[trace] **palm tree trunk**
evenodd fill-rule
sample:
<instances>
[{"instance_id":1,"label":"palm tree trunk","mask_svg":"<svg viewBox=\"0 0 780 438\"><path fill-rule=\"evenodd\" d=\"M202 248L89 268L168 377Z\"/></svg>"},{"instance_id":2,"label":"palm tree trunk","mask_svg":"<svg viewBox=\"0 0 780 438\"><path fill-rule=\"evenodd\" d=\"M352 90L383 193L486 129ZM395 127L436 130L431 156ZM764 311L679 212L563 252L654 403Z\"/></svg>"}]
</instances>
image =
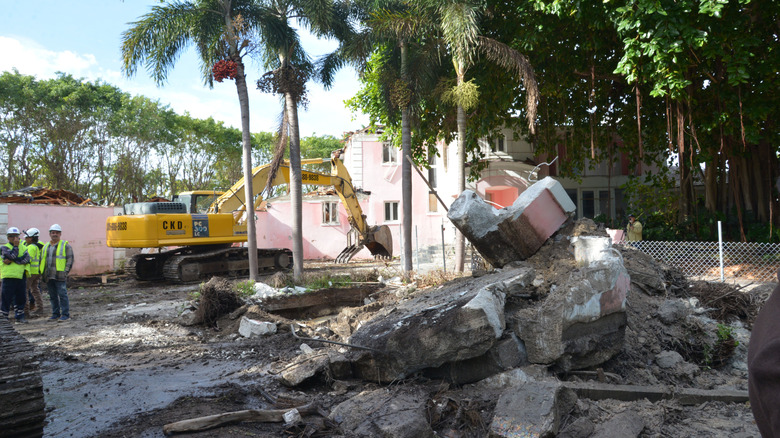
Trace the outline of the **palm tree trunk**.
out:
<instances>
[{"instance_id":1,"label":"palm tree trunk","mask_svg":"<svg viewBox=\"0 0 780 438\"><path fill-rule=\"evenodd\" d=\"M405 102L401 110L402 124L401 122L402 134L402 209L403 255L403 267L404 275L407 279L413 269L412 258L412 179L411 164L409 160L411 157L411 129L409 117L409 110L408 103ZM408 83L407 64L407 46L402 41L401 46L401 73L405 83Z\"/></svg>"},{"instance_id":2,"label":"palm tree trunk","mask_svg":"<svg viewBox=\"0 0 780 438\"><path fill-rule=\"evenodd\" d=\"M455 172L457 183L457 195L460 195L465 189L465 154L466 132L466 116L463 107L459 104L457 110L457 123L458 129L456 157L456 172ZM465 260L465 239L460 230L456 229L455 252L455 271L459 273L463 272ZM458 78L458 83L462 82L462 78Z\"/></svg>"},{"instance_id":3,"label":"palm tree trunk","mask_svg":"<svg viewBox=\"0 0 780 438\"><path fill-rule=\"evenodd\" d=\"M248 94L243 64L240 57L236 57L237 75L235 79L240 105L242 134L243 156L243 170L245 185L247 236L247 241L249 264L249 279L256 282L258 278L258 262L254 200L252 177L251 138L249 120L249 111Z\"/></svg>"},{"instance_id":4,"label":"palm tree trunk","mask_svg":"<svg viewBox=\"0 0 780 438\"><path fill-rule=\"evenodd\" d=\"M289 127L290 167L290 195L292 211L292 226L291 226L293 245L293 276L295 281L300 281L303 276L303 266L304 260L302 231L302 182L299 128L297 112L297 105L295 97L289 92L286 92L285 99Z\"/></svg>"}]
</instances>

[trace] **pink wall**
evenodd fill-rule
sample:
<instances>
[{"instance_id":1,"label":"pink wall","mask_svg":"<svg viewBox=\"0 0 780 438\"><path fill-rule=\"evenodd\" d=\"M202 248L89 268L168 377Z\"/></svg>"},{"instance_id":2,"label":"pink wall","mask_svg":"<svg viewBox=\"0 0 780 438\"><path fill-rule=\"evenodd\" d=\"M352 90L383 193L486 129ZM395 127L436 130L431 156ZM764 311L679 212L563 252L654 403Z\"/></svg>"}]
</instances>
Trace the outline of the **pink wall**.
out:
<instances>
[{"instance_id":1,"label":"pink wall","mask_svg":"<svg viewBox=\"0 0 780 438\"><path fill-rule=\"evenodd\" d=\"M48 232L49 227L55 223L60 224L63 230L62 239L69 241L74 251L75 258L72 274L79 275L89 275L112 271L114 267L114 249L107 247L105 240L106 219L114 214L114 207L83 207L50 205L8 204L8 225L24 230L34 227L40 229L40 241L44 243L49 241Z\"/></svg>"},{"instance_id":2,"label":"pink wall","mask_svg":"<svg viewBox=\"0 0 780 438\"><path fill-rule=\"evenodd\" d=\"M303 233L304 259L333 259L346 247L349 228L346 211L340 202L338 196L328 197L319 196L315 199L303 199ZM270 207L265 211L256 212L257 219L258 248L287 248L292 249L291 214L289 199L286 197L269 200ZM324 201L339 202L339 225L322 225L322 205ZM373 257L367 249L362 249L353 259L369 259ZM365 212L366 207L365 202L360 203Z\"/></svg>"}]
</instances>

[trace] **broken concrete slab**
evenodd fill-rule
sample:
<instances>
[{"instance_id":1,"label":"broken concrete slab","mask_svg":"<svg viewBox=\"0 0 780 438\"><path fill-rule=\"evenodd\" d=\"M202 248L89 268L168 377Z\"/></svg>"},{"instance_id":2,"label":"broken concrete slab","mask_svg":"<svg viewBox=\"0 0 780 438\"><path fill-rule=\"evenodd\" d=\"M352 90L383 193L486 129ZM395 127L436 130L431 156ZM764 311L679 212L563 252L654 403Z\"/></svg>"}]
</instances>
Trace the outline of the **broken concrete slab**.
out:
<instances>
[{"instance_id":1,"label":"broken concrete slab","mask_svg":"<svg viewBox=\"0 0 780 438\"><path fill-rule=\"evenodd\" d=\"M271 322L259 321L242 316L238 331L241 336L249 338L254 337L267 335L276 333L277 329L276 324Z\"/></svg>"},{"instance_id":2,"label":"broken concrete slab","mask_svg":"<svg viewBox=\"0 0 780 438\"><path fill-rule=\"evenodd\" d=\"M493 287L487 286L476 291L443 289L419 299L410 300L394 308L394 312L367 322L350 337L350 344L368 347L381 351L382 355L363 350L355 362L357 375L364 379L386 382L404 378L412 373L426 368L437 367L445 363L477 357L488 351L502 334L505 327L504 312L504 294Z\"/></svg>"},{"instance_id":3,"label":"broken concrete slab","mask_svg":"<svg viewBox=\"0 0 780 438\"><path fill-rule=\"evenodd\" d=\"M353 436L397 438L431 438L436 436L426 417L426 404L429 398L427 393L417 388L407 389L397 386L390 388L383 388L372 391L365 391L338 405L331 411L329 418L336 422L344 433Z\"/></svg>"},{"instance_id":4,"label":"broken concrete slab","mask_svg":"<svg viewBox=\"0 0 780 438\"><path fill-rule=\"evenodd\" d=\"M565 283L554 285L539 306L518 310L509 320L519 338L524 341L530 363L553 364L565 372L597 365L604 362L619 352L622 346L626 323L625 304L630 285L630 279L619 255L607 251L600 253L603 259L590 261L588 265L571 272Z\"/></svg>"},{"instance_id":5,"label":"broken concrete slab","mask_svg":"<svg viewBox=\"0 0 780 438\"><path fill-rule=\"evenodd\" d=\"M442 379L460 385L476 382L502 372L529 364L524 344L511 332L506 339L500 340L483 355L463 361L449 362L437 368L426 370L425 376L436 379Z\"/></svg>"},{"instance_id":6,"label":"broken concrete slab","mask_svg":"<svg viewBox=\"0 0 780 438\"><path fill-rule=\"evenodd\" d=\"M490 437L496 437L507 438L520 436L551 437L557 435L562 417L570 411L576 401L576 396L558 382L528 382L522 385L509 388L501 394L496 405L492 421L490 425Z\"/></svg>"},{"instance_id":7,"label":"broken concrete slab","mask_svg":"<svg viewBox=\"0 0 780 438\"><path fill-rule=\"evenodd\" d=\"M587 418L582 418L582 416L564 428L557 436L557 438L589 438L595 429L594 423Z\"/></svg>"},{"instance_id":8,"label":"broken concrete slab","mask_svg":"<svg viewBox=\"0 0 780 438\"><path fill-rule=\"evenodd\" d=\"M405 377L420 370L439 367L448 362L462 361L483 355L503 336L505 325L504 307L507 287L517 291L519 278L527 280L533 278L526 265L518 265L485 278L473 278L451 283L445 287L436 289L403 302L396 307L382 310L356 330L349 339L350 344L375 349L383 354L367 351L351 352L356 374L360 378L382 382L388 382Z\"/></svg>"},{"instance_id":9,"label":"broken concrete slab","mask_svg":"<svg viewBox=\"0 0 780 438\"><path fill-rule=\"evenodd\" d=\"M310 354L303 354L298 356L289 364L285 368L278 372L278 380L284 385L290 387L295 387L315 379L325 377L329 379L344 379L352 377L351 369L351 365L344 355L333 350L317 351Z\"/></svg>"},{"instance_id":10,"label":"broken concrete slab","mask_svg":"<svg viewBox=\"0 0 780 438\"><path fill-rule=\"evenodd\" d=\"M526 259L534 254L544 243L566 220L577 209L559 182L550 177L546 177L523 191L511 206L497 210L483 200L474 191L466 190L454 201L448 212L448 217L456 227L460 230L491 265L500 268L513 261Z\"/></svg>"},{"instance_id":11,"label":"broken concrete slab","mask_svg":"<svg viewBox=\"0 0 780 438\"><path fill-rule=\"evenodd\" d=\"M644 421L640 415L630 409L617 414L605 422L597 425L591 438L637 438L645 427Z\"/></svg>"}]
</instances>

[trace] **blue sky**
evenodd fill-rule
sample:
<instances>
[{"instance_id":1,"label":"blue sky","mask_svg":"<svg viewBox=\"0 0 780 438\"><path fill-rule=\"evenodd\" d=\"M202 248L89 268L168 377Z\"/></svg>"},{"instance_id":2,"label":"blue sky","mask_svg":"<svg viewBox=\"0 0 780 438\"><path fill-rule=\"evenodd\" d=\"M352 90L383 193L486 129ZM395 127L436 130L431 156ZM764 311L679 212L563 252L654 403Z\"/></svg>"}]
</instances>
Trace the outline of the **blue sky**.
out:
<instances>
[{"instance_id":1,"label":"blue sky","mask_svg":"<svg viewBox=\"0 0 780 438\"><path fill-rule=\"evenodd\" d=\"M141 68L132 78L125 78L121 70L121 35L133 21L149 11L155 0L0 0L3 12L0 16L0 71L11 71L14 67L21 73L44 79L52 78L59 71L92 81L99 79L134 95L143 95L169 106L179 113L189 112L191 116L199 118L212 117L230 126L240 127L240 115L235 85L231 80L215 84L213 89L204 86L200 77L197 57L193 49L188 49L170 71L167 82L159 88ZM368 116L352 113L344 107L343 101L353 96L360 89L355 72L350 69L339 72L333 87L327 91L318 83L308 83L310 108L299 111L301 136L329 134L340 138L343 132L358 129L368 123ZM261 93L252 86L262 72L258 65L250 61L248 73L250 108L250 125L252 132L276 130L281 106L277 97ZM306 34L302 43L312 56L324 54L336 47L333 41L319 41Z\"/></svg>"}]
</instances>

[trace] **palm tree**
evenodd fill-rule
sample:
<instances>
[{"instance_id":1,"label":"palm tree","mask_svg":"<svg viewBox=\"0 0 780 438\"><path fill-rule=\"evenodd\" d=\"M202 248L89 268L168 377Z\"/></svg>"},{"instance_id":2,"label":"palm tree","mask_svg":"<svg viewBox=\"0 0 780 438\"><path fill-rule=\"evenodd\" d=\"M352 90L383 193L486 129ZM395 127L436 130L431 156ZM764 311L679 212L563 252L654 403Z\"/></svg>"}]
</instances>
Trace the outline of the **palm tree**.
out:
<instances>
[{"instance_id":1,"label":"palm tree","mask_svg":"<svg viewBox=\"0 0 780 438\"><path fill-rule=\"evenodd\" d=\"M251 45L250 35L257 29L261 11L253 0L191 0L187 1L171 1L159 6L154 6L150 12L144 15L122 34L123 71L128 76L135 75L139 65L144 65L158 85L165 83L168 73L183 50L193 43L198 53L203 80L208 87L213 86L212 68L217 61L228 60L234 63L236 70L235 81L240 105L243 152L243 168L245 183L245 198L247 202L247 239L249 256L250 280L257 281L257 245L253 206L252 169L248 94L243 59Z\"/></svg>"},{"instance_id":2,"label":"palm tree","mask_svg":"<svg viewBox=\"0 0 780 438\"><path fill-rule=\"evenodd\" d=\"M346 5L326 0L314 1L288 0L268 0L259 2L261 11L259 23L263 48L262 53L266 66L271 69L257 84L261 90L280 94L284 96L282 123L280 128L279 143L273 162L277 163L281 161L284 145L289 142L290 170L290 193L293 219L292 220L294 279L301 280L303 272L302 198L300 139L297 110L299 105L305 101L305 84L313 75L313 65L301 45L296 24L306 28L318 37L338 36L349 30ZM273 178L274 168L269 176Z\"/></svg>"},{"instance_id":3,"label":"palm tree","mask_svg":"<svg viewBox=\"0 0 780 438\"><path fill-rule=\"evenodd\" d=\"M413 71L410 67L411 49L420 49L422 45L417 43L419 39L432 29L431 22L427 19L423 9L417 7L416 2L400 0L364 1L357 10L357 18L366 27L362 33L346 33L341 39L341 48L322 61L320 72L327 87L334 72L346 63L354 64L360 72L365 71L368 61L372 55L380 52L391 53L387 58L388 63L379 68L389 69L398 68L391 76L398 75L398 80L390 84L386 84L389 96L385 104L389 107L400 109L401 128L402 172L402 211L403 271L407 277L412 270L412 169L410 160L412 156L412 111L414 90L418 88L413 83L422 76L419 71ZM416 67L426 67L428 63L418 63Z\"/></svg>"},{"instance_id":4,"label":"palm tree","mask_svg":"<svg viewBox=\"0 0 780 438\"><path fill-rule=\"evenodd\" d=\"M525 56L503 43L481 35L478 23L480 8L475 2L459 0L426 0L428 4L437 8L440 18L440 27L451 54L457 80L455 89L452 94L457 107L457 125L456 178L458 182L458 192L462 193L465 189L466 130L467 122L466 112L471 105L476 94L476 85L465 80L467 71L476 61L477 54L481 54L502 68L515 74L521 79L526 90L527 117L530 131L534 134L534 123L538 98L538 90L533 69ZM464 267L465 253L465 243L463 234L456 230L456 272L462 272Z\"/></svg>"}]
</instances>

